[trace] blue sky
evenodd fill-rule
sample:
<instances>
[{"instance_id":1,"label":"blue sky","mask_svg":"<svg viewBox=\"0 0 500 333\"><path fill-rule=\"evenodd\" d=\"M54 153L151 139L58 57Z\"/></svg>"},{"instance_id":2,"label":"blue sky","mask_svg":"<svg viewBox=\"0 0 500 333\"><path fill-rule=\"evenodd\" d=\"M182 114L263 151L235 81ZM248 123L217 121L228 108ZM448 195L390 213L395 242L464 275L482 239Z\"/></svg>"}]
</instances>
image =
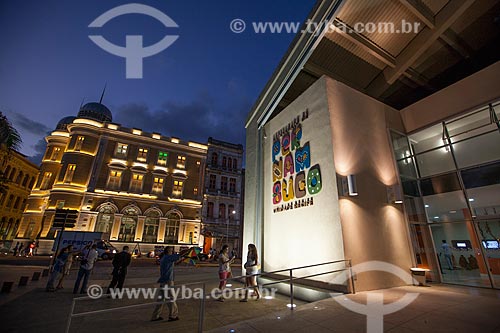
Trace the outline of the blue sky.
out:
<instances>
[{"instance_id":1,"label":"blue sky","mask_svg":"<svg viewBox=\"0 0 500 333\"><path fill-rule=\"evenodd\" d=\"M88 28L89 24L105 11L128 2L118 1L18 1L10 0L0 2L0 110L7 116L22 135L23 141L21 152L29 156L40 154L44 148L42 139L46 132L52 130L60 119L68 115L76 115L83 98L85 102L98 101L105 82L108 87L103 102L113 112L113 121L128 127L134 127L184 139L205 142L209 136L244 145L244 119L293 39L294 34L254 34L249 27L253 21L303 21L314 5L314 0L232 1L143 1L139 2L159 9L176 22L180 28L168 28L152 17L138 14L122 15L111 20L101 28ZM110 54L98 47L88 38L88 34L99 34L114 44L125 45L125 35L143 35L145 47L155 43L168 34L179 36L178 40L163 52L143 60L143 79L125 79L125 59ZM228 26L235 17L247 21L247 29L241 34L233 33Z\"/></svg>"}]
</instances>

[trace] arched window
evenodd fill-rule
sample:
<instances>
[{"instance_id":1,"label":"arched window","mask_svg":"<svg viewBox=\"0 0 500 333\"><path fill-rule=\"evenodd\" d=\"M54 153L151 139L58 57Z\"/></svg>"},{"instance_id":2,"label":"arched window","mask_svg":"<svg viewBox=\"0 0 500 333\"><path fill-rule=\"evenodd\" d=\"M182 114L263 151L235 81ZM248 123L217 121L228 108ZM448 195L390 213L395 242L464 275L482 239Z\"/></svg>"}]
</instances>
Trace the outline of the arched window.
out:
<instances>
[{"instance_id":1,"label":"arched window","mask_svg":"<svg viewBox=\"0 0 500 333\"><path fill-rule=\"evenodd\" d=\"M157 238L159 226L159 222L160 214L159 212L155 210L150 210L152 211L147 212L144 224L144 229L142 238L142 242L152 243L156 243L157 242Z\"/></svg>"},{"instance_id":2,"label":"arched window","mask_svg":"<svg viewBox=\"0 0 500 333\"><path fill-rule=\"evenodd\" d=\"M237 159L233 159L233 169L235 169L236 171L237 167Z\"/></svg>"},{"instance_id":3,"label":"arched window","mask_svg":"<svg viewBox=\"0 0 500 333\"><path fill-rule=\"evenodd\" d=\"M111 233L112 226L114 221L114 216L115 210L111 205L107 205L100 208L99 211L95 228L96 233L97 232L102 232Z\"/></svg>"},{"instance_id":4,"label":"arched window","mask_svg":"<svg viewBox=\"0 0 500 333\"><path fill-rule=\"evenodd\" d=\"M221 219L225 219L226 217L226 205L224 204L219 204L219 216Z\"/></svg>"},{"instance_id":5,"label":"arched window","mask_svg":"<svg viewBox=\"0 0 500 333\"><path fill-rule=\"evenodd\" d=\"M212 218L214 217L214 203L212 202L208 202L207 211L207 217Z\"/></svg>"},{"instance_id":6,"label":"arched window","mask_svg":"<svg viewBox=\"0 0 500 333\"><path fill-rule=\"evenodd\" d=\"M211 165L213 166L217 166L217 163L218 157L217 153L213 152L215 153L212 153L211 160Z\"/></svg>"},{"instance_id":7,"label":"arched window","mask_svg":"<svg viewBox=\"0 0 500 333\"><path fill-rule=\"evenodd\" d=\"M1 221L0 228L0 237L3 238L3 237L6 233L7 225L6 217L3 217Z\"/></svg>"},{"instance_id":8,"label":"arched window","mask_svg":"<svg viewBox=\"0 0 500 333\"><path fill-rule=\"evenodd\" d=\"M19 207L20 202L21 198L22 197L17 197L15 201L14 206L13 208L16 209L20 208Z\"/></svg>"},{"instance_id":9,"label":"arched window","mask_svg":"<svg viewBox=\"0 0 500 333\"><path fill-rule=\"evenodd\" d=\"M17 172L16 168L13 168L11 172L10 171L9 180L13 181L16 173Z\"/></svg>"},{"instance_id":10,"label":"arched window","mask_svg":"<svg viewBox=\"0 0 500 333\"><path fill-rule=\"evenodd\" d=\"M135 242L135 235L138 217L139 210L135 207L131 206L124 209L123 214L121 221L120 231L118 237L118 241L129 242Z\"/></svg>"},{"instance_id":11,"label":"arched window","mask_svg":"<svg viewBox=\"0 0 500 333\"><path fill-rule=\"evenodd\" d=\"M8 202L7 200L6 208L10 208L12 205L14 198L15 197L11 194L9 197Z\"/></svg>"},{"instance_id":12,"label":"arched window","mask_svg":"<svg viewBox=\"0 0 500 333\"><path fill-rule=\"evenodd\" d=\"M175 212L169 212L167 215L166 227L165 236L165 242L170 244L177 243L178 243L178 235L180 223L180 215Z\"/></svg>"},{"instance_id":13,"label":"arched window","mask_svg":"<svg viewBox=\"0 0 500 333\"><path fill-rule=\"evenodd\" d=\"M23 179L24 174L21 170L17 176L15 183L19 185L21 185L22 177Z\"/></svg>"},{"instance_id":14,"label":"arched window","mask_svg":"<svg viewBox=\"0 0 500 333\"><path fill-rule=\"evenodd\" d=\"M27 186L29 180L29 176L30 175L26 174L22 183L22 186L25 187Z\"/></svg>"},{"instance_id":15,"label":"arched window","mask_svg":"<svg viewBox=\"0 0 500 333\"><path fill-rule=\"evenodd\" d=\"M31 189L33 188L35 181L35 177L33 176L30 181L28 188Z\"/></svg>"},{"instance_id":16,"label":"arched window","mask_svg":"<svg viewBox=\"0 0 500 333\"><path fill-rule=\"evenodd\" d=\"M11 168L11 167L12 166L8 165L3 173L3 177L7 179L9 175Z\"/></svg>"}]
</instances>

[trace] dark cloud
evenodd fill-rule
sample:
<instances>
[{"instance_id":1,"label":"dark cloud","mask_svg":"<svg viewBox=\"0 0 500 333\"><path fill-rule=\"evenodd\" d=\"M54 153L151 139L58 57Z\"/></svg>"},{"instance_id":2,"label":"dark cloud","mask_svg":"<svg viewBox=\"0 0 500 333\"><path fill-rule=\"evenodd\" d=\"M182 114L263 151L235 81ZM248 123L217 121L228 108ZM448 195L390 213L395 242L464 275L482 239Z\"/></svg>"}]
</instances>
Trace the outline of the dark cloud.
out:
<instances>
[{"instance_id":1,"label":"dark cloud","mask_svg":"<svg viewBox=\"0 0 500 333\"><path fill-rule=\"evenodd\" d=\"M33 134L37 136L44 136L47 132L52 130L43 124L28 118L24 115L17 112L11 112L12 116L12 121L16 128L18 128Z\"/></svg>"},{"instance_id":2,"label":"dark cloud","mask_svg":"<svg viewBox=\"0 0 500 333\"><path fill-rule=\"evenodd\" d=\"M134 127L151 132L158 132L167 136L177 137L184 140L207 142L209 136L225 141L244 144L245 139L244 120L251 106L251 102L243 98L224 106L220 106L208 95L202 94L190 103L184 104L172 101L165 101L160 109L152 111L147 105L134 103L121 106L117 110L115 118L117 122L127 127Z\"/></svg>"},{"instance_id":3,"label":"dark cloud","mask_svg":"<svg viewBox=\"0 0 500 333\"><path fill-rule=\"evenodd\" d=\"M31 146L35 151L35 155L29 157L29 160L34 163L38 165L42 163L41 162L45 153L46 147L46 143L45 139L40 139L35 145ZM51 133L49 132L45 133L43 135L47 135Z\"/></svg>"}]
</instances>

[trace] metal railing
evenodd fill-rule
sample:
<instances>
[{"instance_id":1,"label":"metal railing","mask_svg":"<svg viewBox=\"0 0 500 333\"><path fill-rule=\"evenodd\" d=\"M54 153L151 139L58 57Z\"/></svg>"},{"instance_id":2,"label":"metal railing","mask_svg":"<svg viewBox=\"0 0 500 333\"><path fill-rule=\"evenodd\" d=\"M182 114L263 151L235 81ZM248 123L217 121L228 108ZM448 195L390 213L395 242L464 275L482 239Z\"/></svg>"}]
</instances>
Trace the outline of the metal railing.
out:
<instances>
[{"instance_id":1,"label":"metal railing","mask_svg":"<svg viewBox=\"0 0 500 333\"><path fill-rule=\"evenodd\" d=\"M351 259L344 259L333 261L297 267L278 270L270 272L259 273L248 275L244 275L218 280L221 281L229 281L227 280L237 281L254 276L259 277L276 275L280 273L288 272L287 278L276 280L272 282L259 285L257 287L262 287L282 283L289 283L290 287L290 310L294 310L294 280L303 280L308 278L347 271L349 271L350 291L353 295L355 292L354 277L352 271L352 263ZM79 301L92 299L88 296L83 297L78 297L73 299L67 323L65 332L69 333L71 325L72 319L78 317L127 309L145 307L155 305L165 301L165 298L160 301L116 307L108 309L89 311L74 314L75 305ZM200 301L198 319L198 332L202 333L204 321L206 292L206 282L193 282L176 286L181 288L192 285L196 285L201 286L202 290ZM334 264L345 263L347 267L299 277L293 276L293 272L298 270L322 266ZM256 287L246 285L245 287L230 289L233 291L246 290ZM183 300L184 298L178 299Z\"/></svg>"}]
</instances>

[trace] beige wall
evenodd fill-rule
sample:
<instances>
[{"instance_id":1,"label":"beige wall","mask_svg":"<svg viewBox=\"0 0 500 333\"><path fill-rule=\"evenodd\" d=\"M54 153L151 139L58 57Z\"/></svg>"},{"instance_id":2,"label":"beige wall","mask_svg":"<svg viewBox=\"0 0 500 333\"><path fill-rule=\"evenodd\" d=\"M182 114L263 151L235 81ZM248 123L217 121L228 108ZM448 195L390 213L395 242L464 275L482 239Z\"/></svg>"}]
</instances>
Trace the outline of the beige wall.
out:
<instances>
[{"instance_id":1,"label":"beige wall","mask_svg":"<svg viewBox=\"0 0 500 333\"><path fill-rule=\"evenodd\" d=\"M332 133L332 145L336 172L342 176L355 174L359 195L355 197L341 197L339 202L345 253L345 258L351 258L354 265L373 260L383 261L400 267L409 273L409 268L413 266L413 261L407 224L403 212L402 205L389 204L387 198L387 187L399 182L393 158L393 154L389 139L388 128L402 130L402 122L397 111L339 82L327 78L326 83ZM374 271L358 275L356 283L357 290L368 290L391 287L405 283L392 274Z\"/></svg>"},{"instance_id":2,"label":"beige wall","mask_svg":"<svg viewBox=\"0 0 500 333\"><path fill-rule=\"evenodd\" d=\"M493 101L500 98L500 61L450 86L401 110L401 115L407 132L411 132L446 119L450 117L470 110L474 108L483 106L489 102Z\"/></svg>"}]
</instances>

